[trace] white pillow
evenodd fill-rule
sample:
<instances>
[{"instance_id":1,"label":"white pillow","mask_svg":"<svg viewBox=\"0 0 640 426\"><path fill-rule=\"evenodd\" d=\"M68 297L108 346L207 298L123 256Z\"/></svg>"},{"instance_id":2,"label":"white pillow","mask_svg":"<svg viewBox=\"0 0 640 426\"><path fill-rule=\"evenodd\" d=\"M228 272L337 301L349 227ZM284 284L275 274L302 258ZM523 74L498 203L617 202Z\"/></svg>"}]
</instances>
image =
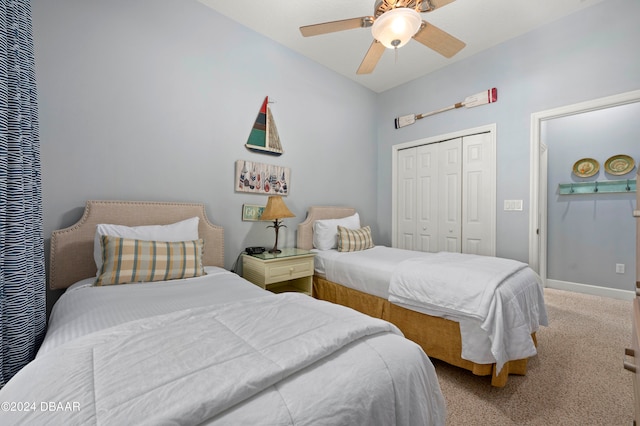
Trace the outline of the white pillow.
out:
<instances>
[{"instance_id":1,"label":"white pillow","mask_svg":"<svg viewBox=\"0 0 640 426\"><path fill-rule=\"evenodd\" d=\"M102 265L102 258L101 235L108 235L123 238L153 241L174 242L199 240L198 232L199 218L195 217L171 224L165 225L152 225L129 227L129 226L110 224L97 224L94 240L94 259L99 272Z\"/></svg>"},{"instance_id":2,"label":"white pillow","mask_svg":"<svg viewBox=\"0 0 640 426\"><path fill-rule=\"evenodd\" d=\"M319 250L328 250L337 248L337 236L338 232L337 227L340 226L350 229L360 229L360 219L357 212L353 215L348 217L338 219L316 220L313 226L313 246Z\"/></svg>"}]
</instances>

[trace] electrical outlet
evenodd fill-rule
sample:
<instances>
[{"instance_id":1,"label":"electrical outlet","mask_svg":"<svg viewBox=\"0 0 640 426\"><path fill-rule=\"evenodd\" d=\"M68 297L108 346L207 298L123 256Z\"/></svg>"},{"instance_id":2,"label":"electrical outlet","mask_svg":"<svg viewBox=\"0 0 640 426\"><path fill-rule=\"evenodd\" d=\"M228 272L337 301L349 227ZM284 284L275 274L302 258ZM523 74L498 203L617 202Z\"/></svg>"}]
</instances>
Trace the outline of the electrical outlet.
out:
<instances>
[{"instance_id":1,"label":"electrical outlet","mask_svg":"<svg viewBox=\"0 0 640 426\"><path fill-rule=\"evenodd\" d=\"M625 264L616 264L616 273L619 274L624 274L625 272Z\"/></svg>"}]
</instances>

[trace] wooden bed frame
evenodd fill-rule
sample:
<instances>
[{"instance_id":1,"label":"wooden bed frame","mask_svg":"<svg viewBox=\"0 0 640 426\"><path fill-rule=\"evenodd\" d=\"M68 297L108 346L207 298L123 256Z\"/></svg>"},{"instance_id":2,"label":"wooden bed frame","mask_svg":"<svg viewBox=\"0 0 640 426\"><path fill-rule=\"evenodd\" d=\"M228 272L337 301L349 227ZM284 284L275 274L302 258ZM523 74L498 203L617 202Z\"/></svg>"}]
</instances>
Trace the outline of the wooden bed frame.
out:
<instances>
[{"instance_id":1,"label":"wooden bed frame","mask_svg":"<svg viewBox=\"0 0 640 426\"><path fill-rule=\"evenodd\" d=\"M224 231L222 227L214 225L207 219L204 204L194 203L127 201L87 201L82 218L72 226L52 232L51 241L49 282L50 289L64 289L76 282L96 275L97 269L93 256L94 237L97 224L104 223L131 226L170 224L193 217L200 217L198 232L204 242L203 265L224 267Z\"/></svg>"},{"instance_id":2,"label":"wooden bed frame","mask_svg":"<svg viewBox=\"0 0 640 426\"><path fill-rule=\"evenodd\" d=\"M477 364L461 358L462 345L459 324L454 321L413 311L391 303L385 299L358 291L328 280L324 277L317 274L313 278L313 287L314 297L349 307L371 316L384 319L398 326L407 338L419 344L428 356L471 371L475 375L484 376L491 375L491 385L498 387L505 387L509 374L526 375L527 359L515 360L506 363L498 375L496 375L496 364ZM309 250L313 248L313 223L317 220L342 218L353 215L357 210L347 207L313 206L308 209L307 218L298 225L297 247ZM536 344L535 333L531 336Z\"/></svg>"}]
</instances>

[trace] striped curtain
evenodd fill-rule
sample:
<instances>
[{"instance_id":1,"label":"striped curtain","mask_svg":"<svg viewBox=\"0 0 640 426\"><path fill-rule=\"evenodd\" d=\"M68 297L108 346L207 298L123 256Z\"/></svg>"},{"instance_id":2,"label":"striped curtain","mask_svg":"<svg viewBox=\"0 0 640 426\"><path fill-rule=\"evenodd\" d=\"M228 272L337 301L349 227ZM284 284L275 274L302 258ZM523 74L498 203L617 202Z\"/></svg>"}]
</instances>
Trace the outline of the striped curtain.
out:
<instances>
[{"instance_id":1,"label":"striped curtain","mask_svg":"<svg viewBox=\"0 0 640 426\"><path fill-rule=\"evenodd\" d=\"M44 251L42 219L42 200L40 160L31 12L30 0L0 0L0 387L33 358L44 334L46 322Z\"/></svg>"}]
</instances>

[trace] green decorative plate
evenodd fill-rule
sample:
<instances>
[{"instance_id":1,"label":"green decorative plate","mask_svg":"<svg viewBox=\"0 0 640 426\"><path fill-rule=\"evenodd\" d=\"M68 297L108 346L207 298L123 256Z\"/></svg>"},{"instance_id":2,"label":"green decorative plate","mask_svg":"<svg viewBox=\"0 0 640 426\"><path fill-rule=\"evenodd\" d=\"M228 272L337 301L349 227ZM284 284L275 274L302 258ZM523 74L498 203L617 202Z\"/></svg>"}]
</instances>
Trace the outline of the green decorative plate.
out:
<instances>
[{"instance_id":1,"label":"green decorative plate","mask_svg":"<svg viewBox=\"0 0 640 426\"><path fill-rule=\"evenodd\" d=\"M605 171L610 174L615 175L623 175L628 173L634 169L635 165L634 159L627 155L615 155L606 160L605 165Z\"/></svg>"},{"instance_id":2,"label":"green decorative plate","mask_svg":"<svg viewBox=\"0 0 640 426\"><path fill-rule=\"evenodd\" d=\"M590 158L584 158L575 162L573 166L573 172L576 176L581 177L590 177L596 174L599 170L599 164L597 160Z\"/></svg>"}]
</instances>

